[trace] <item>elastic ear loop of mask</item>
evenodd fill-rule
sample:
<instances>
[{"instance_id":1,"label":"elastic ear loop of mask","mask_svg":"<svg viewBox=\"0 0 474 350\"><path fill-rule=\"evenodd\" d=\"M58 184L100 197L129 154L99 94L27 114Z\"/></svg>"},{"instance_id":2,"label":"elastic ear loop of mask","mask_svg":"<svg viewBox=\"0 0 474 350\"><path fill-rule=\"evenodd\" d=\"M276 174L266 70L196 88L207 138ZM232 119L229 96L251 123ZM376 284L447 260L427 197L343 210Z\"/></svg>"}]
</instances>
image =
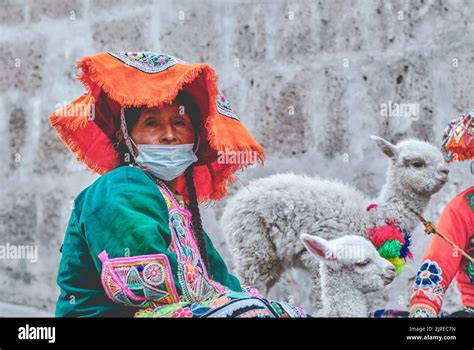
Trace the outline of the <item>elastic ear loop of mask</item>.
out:
<instances>
[{"instance_id":1,"label":"elastic ear loop of mask","mask_svg":"<svg viewBox=\"0 0 474 350\"><path fill-rule=\"evenodd\" d=\"M132 145L130 141L130 137L129 137L125 118L124 109L122 106L121 111L121 130L123 134L125 141L127 147L131 153L132 156L135 161L135 157Z\"/></svg>"}]
</instances>

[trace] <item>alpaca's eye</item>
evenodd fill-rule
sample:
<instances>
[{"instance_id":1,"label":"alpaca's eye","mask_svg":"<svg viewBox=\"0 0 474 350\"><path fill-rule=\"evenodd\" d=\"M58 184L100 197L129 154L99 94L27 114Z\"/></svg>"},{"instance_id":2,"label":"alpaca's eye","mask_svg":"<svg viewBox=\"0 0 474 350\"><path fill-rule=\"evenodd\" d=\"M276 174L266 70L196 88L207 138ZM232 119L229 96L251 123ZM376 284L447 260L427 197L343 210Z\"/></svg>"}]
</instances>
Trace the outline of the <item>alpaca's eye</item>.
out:
<instances>
[{"instance_id":1,"label":"alpaca's eye","mask_svg":"<svg viewBox=\"0 0 474 350\"><path fill-rule=\"evenodd\" d=\"M411 163L413 167L418 168L420 168L424 166L426 164L422 161L415 161Z\"/></svg>"},{"instance_id":2,"label":"alpaca's eye","mask_svg":"<svg viewBox=\"0 0 474 350\"><path fill-rule=\"evenodd\" d=\"M356 263L355 265L359 267L364 267L368 265L370 261L371 260L364 260L364 261Z\"/></svg>"}]
</instances>

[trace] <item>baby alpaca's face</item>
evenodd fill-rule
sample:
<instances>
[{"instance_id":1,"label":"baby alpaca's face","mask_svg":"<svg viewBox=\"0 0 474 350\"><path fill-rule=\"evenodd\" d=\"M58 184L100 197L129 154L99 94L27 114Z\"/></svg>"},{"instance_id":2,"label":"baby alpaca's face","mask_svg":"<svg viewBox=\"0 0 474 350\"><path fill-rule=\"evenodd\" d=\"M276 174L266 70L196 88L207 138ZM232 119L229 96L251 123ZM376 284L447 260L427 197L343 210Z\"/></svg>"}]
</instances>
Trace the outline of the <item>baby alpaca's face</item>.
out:
<instances>
[{"instance_id":1,"label":"baby alpaca's face","mask_svg":"<svg viewBox=\"0 0 474 350\"><path fill-rule=\"evenodd\" d=\"M395 267L389 262L380 256L378 252L372 244L367 240L361 237L355 236L346 236L346 242L342 245L337 245L333 248L336 252L341 250L341 254L338 254L337 263L340 265L336 267L352 276L353 287L364 293L373 292L381 290L395 279ZM348 242L349 237L352 241Z\"/></svg>"},{"instance_id":2,"label":"baby alpaca's face","mask_svg":"<svg viewBox=\"0 0 474 350\"><path fill-rule=\"evenodd\" d=\"M431 195L439 191L449 179L449 171L444 163L442 155L440 151L432 145L420 141L410 140L401 143L397 146L398 152L397 158L394 162L395 167L394 171L399 180L401 185L411 188L415 193Z\"/></svg>"},{"instance_id":3,"label":"baby alpaca's face","mask_svg":"<svg viewBox=\"0 0 474 350\"><path fill-rule=\"evenodd\" d=\"M392 282L395 277L395 267L389 262L380 256L378 252L371 242L362 237L353 235L348 235L329 241L317 236L302 234L301 238L305 246L321 263L325 264L328 271L327 279L336 276L343 276L348 278L343 278L345 285L340 288L354 288L364 293L377 291L382 289L388 284Z\"/></svg>"},{"instance_id":4,"label":"baby alpaca's face","mask_svg":"<svg viewBox=\"0 0 474 350\"><path fill-rule=\"evenodd\" d=\"M388 181L395 185L403 188L418 194L429 196L439 191L448 180L449 171L444 162L441 151L430 143L424 142L416 139L403 141L395 145L379 137L371 135L371 137L384 154L389 157L391 161L388 176Z\"/></svg>"},{"instance_id":5,"label":"baby alpaca's face","mask_svg":"<svg viewBox=\"0 0 474 350\"><path fill-rule=\"evenodd\" d=\"M382 289L393 281L396 275L394 265L385 259L381 257L373 245L369 241L363 243L363 248L361 248L364 252L363 258L359 259L356 261L348 261L348 268L352 268L355 282L355 287L359 290L365 293L378 291Z\"/></svg>"}]
</instances>

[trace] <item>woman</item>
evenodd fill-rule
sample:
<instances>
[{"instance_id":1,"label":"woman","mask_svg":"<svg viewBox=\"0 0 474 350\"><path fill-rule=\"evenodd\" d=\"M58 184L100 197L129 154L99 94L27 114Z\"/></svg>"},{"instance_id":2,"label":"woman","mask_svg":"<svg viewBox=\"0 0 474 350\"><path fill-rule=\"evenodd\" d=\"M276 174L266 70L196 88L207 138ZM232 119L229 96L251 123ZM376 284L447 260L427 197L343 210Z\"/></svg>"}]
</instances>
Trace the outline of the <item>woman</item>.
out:
<instances>
[{"instance_id":1,"label":"woman","mask_svg":"<svg viewBox=\"0 0 474 350\"><path fill-rule=\"evenodd\" d=\"M439 315L442 306L444 294L452 282L456 278L464 309L455 313L456 316L470 317L474 316L474 264L457 249L453 248L449 243L438 235L434 235L424 255L423 261L418 271L413 289L413 293L410 304L410 317L435 317ZM436 226L438 231L458 247L474 257L474 187L469 187L457 195L446 205ZM474 148L471 142L474 132L473 111L450 123L443 134L442 150L448 162L468 160L474 157Z\"/></svg>"},{"instance_id":2,"label":"woman","mask_svg":"<svg viewBox=\"0 0 474 350\"><path fill-rule=\"evenodd\" d=\"M205 64L189 64L170 56L158 53L104 53L82 59L77 65L83 71L79 77L89 91L69 105L51 115L49 119L61 138L82 163L102 176L76 197L64 240L57 281L61 290L56 309L56 316L213 317L305 317L303 309L281 302L269 301L252 288L241 286L237 278L230 273L202 226L198 203L221 199L226 193L226 184L233 179L233 172L252 164L251 157L245 157L246 163L228 164L218 161L220 152L255 152L257 161L263 162L264 152L241 123L224 97L218 93L217 78L212 68Z\"/></svg>"}]
</instances>

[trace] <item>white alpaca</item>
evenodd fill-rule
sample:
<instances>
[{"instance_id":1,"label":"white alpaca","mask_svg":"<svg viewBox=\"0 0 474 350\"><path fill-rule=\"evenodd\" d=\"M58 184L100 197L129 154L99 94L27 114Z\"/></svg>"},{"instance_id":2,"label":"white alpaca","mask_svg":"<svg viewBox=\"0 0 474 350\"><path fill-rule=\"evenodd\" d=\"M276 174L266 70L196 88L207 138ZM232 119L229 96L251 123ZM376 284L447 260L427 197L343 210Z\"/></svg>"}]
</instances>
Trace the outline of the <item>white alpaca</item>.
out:
<instances>
[{"instance_id":1,"label":"white alpaca","mask_svg":"<svg viewBox=\"0 0 474 350\"><path fill-rule=\"evenodd\" d=\"M448 179L448 169L444 166L441 152L431 144L417 140L406 140L395 146L382 138L370 136L390 160L385 183L377 199L373 200L358 190L339 181L292 174L278 174L253 181L245 188L236 193L227 203L221 219L221 224L235 257L236 272L245 282L256 287L265 293L276 283L285 269L291 267L299 267L310 271L313 278L311 294L313 307L317 310L320 306L319 269L304 264L306 251L299 237L302 232L328 239L338 238L344 231L366 237L368 228L374 224L383 225L386 218L395 220L401 228L411 233L419 222L410 209L423 213L432 195L441 189ZM378 207L367 212L367 206L372 203L377 203Z\"/></svg>"},{"instance_id":2,"label":"white alpaca","mask_svg":"<svg viewBox=\"0 0 474 350\"><path fill-rule=\"evenodd\" d=\"M327 317L367 317L369 313L366 294L371 292L380 291L395 278L395 267L389 262L380 256L378 252L371 242L359 236L349 235L328 241L320 237L302 234L301 239L306 247L320 262L322 311L320 316ZM311 264L314 260L306 263Z\"/></svg>"}]
</instances>

